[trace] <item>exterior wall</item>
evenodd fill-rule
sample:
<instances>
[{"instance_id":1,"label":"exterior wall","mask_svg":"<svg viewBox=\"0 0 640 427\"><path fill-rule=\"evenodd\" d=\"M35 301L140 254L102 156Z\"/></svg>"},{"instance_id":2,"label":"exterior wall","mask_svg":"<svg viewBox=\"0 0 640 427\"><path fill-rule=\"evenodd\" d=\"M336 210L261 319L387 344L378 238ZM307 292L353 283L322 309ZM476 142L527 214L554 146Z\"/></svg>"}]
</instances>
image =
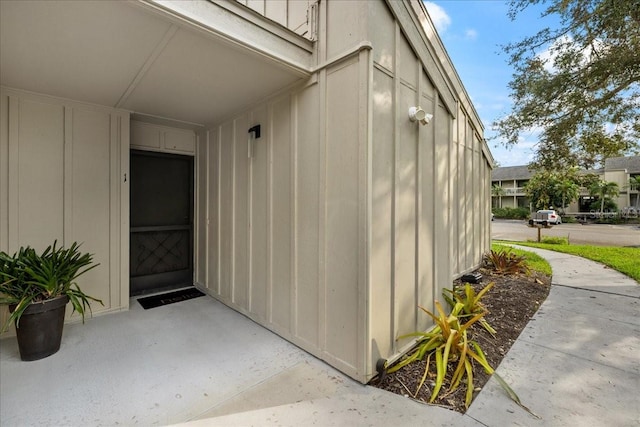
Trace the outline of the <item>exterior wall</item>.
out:
<instances>
[{"instance_id":1,"label":"exterior wall","mask_svg":"<svg viewBox=\"0 0 640 427\"><path fill-rule=\"evenodd\" d=\"M129 300L128 287L128 249L128 225L128 183L123 179L128 170L129 114L125 112L16 91L3 88L0 97L1 136L0 142L0 249L12 254L22 246L29 245L40 251L57 240L59 244L69 245L75 241L82 242L81 250L95 254L94 261L101 265L79 278L78 283L86 293L102 300L104 305L92 304L93 314L127 308ZM8 314L3 306L2 319Z\"/></svg>"},{"instance_id":2,"label":"exterior wall","mask_svg":"<svg viewBox=\"0 0 640 427\"><path fill-rule=\"evenodd\" d=\"M396 10L392 10L383 2L369 2L369 32L373 46L371 223L369 311L369 340L368 375L373 376L377 358L390 358L411 344L408 340L398 342L395 337L414 331L427 329L432 322L419 310L418 304L433 311L435 300L441 300L442 288L451 286L453 278L475 268L490 245L490 164L483 149L482 130L464 102L458 102L454 111L448 110L442 98L451 93L452 87L434 84L438 79L447 80L447 76L433 75L417 52L419 48L406 32L411 30ZM408 108L418 105L434 116L429 125L423 126L408 120Z\"/></svg>"},{"instance_id":3,"label":"exterior wall","mask_svg":"<svg viewBox=\"0 0 640 427\"><path fill-rule=\"evenodd\" d=\"M476 267L489 244L489 176L491 158L482 139L482 126L445 54L420 2L245 2L249 7L297 31L298 8L314 6L308 36L317 38L310 79L254 104L192 135L171 140L172 129L133 123L138 148L193 152L191 142L196 141L195 282L215 297L363 382L373 377L377 359L391 357L409 343L395 341L396 335L429 327L429 320L418 314L418 303L429 308L456 276ZM44 246L55 238L67 243L79 238L102 265L80 282L88 293L106 301L95 313L128 307L128 203L129 113L44 97L3 91L0 155L0 249L15 250L18 243ZM434 116L429 126L408 121L408 108L418 104ZM261 138L250 142L248 128L261 124ZM42 201L53 207L46 214L36 209Z\"/></svg>"},{"instance_id":4,"label":"exterior wall","mask_svg":"<svg viewBox=\"0 0 640 427\"><path fill-rule=\"evenodd\" d=\"M466 104L454 102L451 87L443 86L446 75L431 76L402 27L385 2L329 2L320 3L316 72L304 85L255 105L211 128L198 146L198 182L207 189L200 188L197 217L206 230L199 233L196 281L214 296L357 379L365 382L375 374L375 361L395 355L409 342L395 342L397 335L430 326L426 316L419 315L418 304L431 308L444 287L450 287L453 278L477 266L489 243L490 164L477 119ZM408 107L418 105L434 116L428 127L408 121ZM261 124L261 138L253 141L253 157L247 158L248 128Z\"/></svg>"},{"instance_id":5,"label":"exterior wall","mask_svg":"<svg viewBox=\"0 0 640 427\"><path fill-rule=\"evenodd\" d=\"M629 178L630 176L626 169L620 170L605 170L603 179L608 182L615 182L618 186L619 195L613 199L618 207L620 209L631 206L630 196L629 189Z\"/></svg>"},{"instance_id":6,"label":"exterior wall","mask_svg":"<svg viewBox=\"0 0 640 427\"><path fill-rule=\"evenodd\" d=\"M311 37L308 15L308 10L311 5L319 2L319 0L282 0L278 1L268 0L236 0L237 2L246 6L258 13L270 19L303 36Z\"/></svg>"},{"instance_id":7,"label":"exterior wall","mask_svg":"<svg viewBox=\"0 0 640 427\"><path fill-rule=\"evenodd\" d=\"M361 166L366 152L361 133L361 96L358 88L362 80L366 81L366 68L361 67L360 54L333 66L300 89L258 105L210 130L207 142L198 147L199 162L198 181L203 182L205 174L207 190L202 192L199 217L206 208L207 234L199 233L199 238L206 237L205 251L199 254L197 281L217 298L356 378L363 378L361 362L364 345L364 301L361 297L364 284L364 203L358 203L364 196L363 175L367 170ZM252 157L248 159L248 129L256 124L261 124L261 137L253 142Z\"/></svg>"}]
</instances>

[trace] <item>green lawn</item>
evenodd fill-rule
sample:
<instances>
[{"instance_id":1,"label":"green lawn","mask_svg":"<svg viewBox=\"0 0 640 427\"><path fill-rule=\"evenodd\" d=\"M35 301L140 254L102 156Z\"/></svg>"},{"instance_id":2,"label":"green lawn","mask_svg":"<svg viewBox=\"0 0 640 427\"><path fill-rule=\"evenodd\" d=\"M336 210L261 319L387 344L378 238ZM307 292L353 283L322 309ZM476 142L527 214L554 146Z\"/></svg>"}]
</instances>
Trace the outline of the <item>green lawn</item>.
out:
<instances>
[{"instance_id":1,"label":"green lawn","mask_svg":"<svg viewBox=\"0 0 640 427\"><path fill-rule=\"evenodd\" d=\"M640 248L590 246L584 245L551 244L528 242L507 242L519 245L534 247L566 253L583 257L606 265L640 282Z\"/></svg>"}]
</instances>

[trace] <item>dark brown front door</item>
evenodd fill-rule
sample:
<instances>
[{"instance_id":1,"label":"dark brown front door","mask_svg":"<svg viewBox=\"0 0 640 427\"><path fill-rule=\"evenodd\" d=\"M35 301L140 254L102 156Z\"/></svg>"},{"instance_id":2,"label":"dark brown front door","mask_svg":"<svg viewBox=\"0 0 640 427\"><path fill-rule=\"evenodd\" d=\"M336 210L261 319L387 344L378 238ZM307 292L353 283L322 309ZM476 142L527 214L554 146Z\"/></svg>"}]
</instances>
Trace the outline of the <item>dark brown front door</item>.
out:
<instances>
[{"instance_id":1,"label":"dark brown front door","mask_svg":"<svg viewBox=\"0 0 640 427\"><path fill-rule=\"evenodd\" d=\"M131 296L193 284L193 157L187 156L132 150L130 160L130 292Z\"/></svg>"}]
</instances>

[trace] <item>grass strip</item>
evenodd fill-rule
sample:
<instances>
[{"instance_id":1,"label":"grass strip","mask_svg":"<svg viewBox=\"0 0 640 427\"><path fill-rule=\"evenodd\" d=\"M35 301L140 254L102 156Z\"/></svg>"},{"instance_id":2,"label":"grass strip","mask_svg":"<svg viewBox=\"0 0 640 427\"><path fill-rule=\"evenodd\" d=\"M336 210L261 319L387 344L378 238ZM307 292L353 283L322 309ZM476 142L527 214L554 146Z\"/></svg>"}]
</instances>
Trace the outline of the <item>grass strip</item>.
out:
<instances>
[{"instance_id":1,"label":"grass strip","mask_svg":"<svg viewBox=\"0 0 640 427\"><path fill-rule=\"evenodd\" d=\"M640 283L640 248L595 246L583 245L549 244L530 242L515 242L508 243L556 251L578 256L601 263L630 277Z\"/></svg>"}]
</instances>

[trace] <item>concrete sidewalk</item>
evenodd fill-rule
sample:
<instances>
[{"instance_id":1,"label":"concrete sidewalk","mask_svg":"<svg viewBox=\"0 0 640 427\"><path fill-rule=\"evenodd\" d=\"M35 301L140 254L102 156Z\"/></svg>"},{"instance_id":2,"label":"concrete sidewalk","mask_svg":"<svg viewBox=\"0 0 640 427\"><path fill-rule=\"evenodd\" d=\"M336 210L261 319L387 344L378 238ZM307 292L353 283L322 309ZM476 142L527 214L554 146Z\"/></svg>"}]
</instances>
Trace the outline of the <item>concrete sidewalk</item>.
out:
<instances>
[{"instance_id":1,"label":"concrete sidewalk","mask_svg":"<svg viewBox=\"0 0 640 427\"><path fill-rule=\"evenodd\" d=\"M542 418L537 420L508 400L494 378L488 383L469 409L466 415L488 426L514 425L539 426L640 426L640 285L632 279L600 264L570 255L522 246L521 249L538 253L551 264L553 271L552 288L547 299L522 333L497 370L517 392L523 403Z\"/></svg>"},{"instance_id":2,"label":"concrete sidewalk","mask_svg":"<svg viewBox=\"0 0 640 427\"><path fill-rule=\"evenodd\" d=\"M364 387L327 369L307 364L281 378L273 378L213 410L201 419L187 424L191 426L262 426L269 425L292 426L316 425L321 426L405 426L422 425L445 426L640 426L640 285L627 277L600 264L569 255L529 248L522 248L538 253L550 262L554 273L550 294L513 346L497 370L519 395L523 403L541 418L536 418L513 403L493 378L489 381L465 415L437 407L420 404L405 398L370 387ZM333 381L338 386L331 391L319 393L318 388Z\"/></svg>"}]
</instances>

